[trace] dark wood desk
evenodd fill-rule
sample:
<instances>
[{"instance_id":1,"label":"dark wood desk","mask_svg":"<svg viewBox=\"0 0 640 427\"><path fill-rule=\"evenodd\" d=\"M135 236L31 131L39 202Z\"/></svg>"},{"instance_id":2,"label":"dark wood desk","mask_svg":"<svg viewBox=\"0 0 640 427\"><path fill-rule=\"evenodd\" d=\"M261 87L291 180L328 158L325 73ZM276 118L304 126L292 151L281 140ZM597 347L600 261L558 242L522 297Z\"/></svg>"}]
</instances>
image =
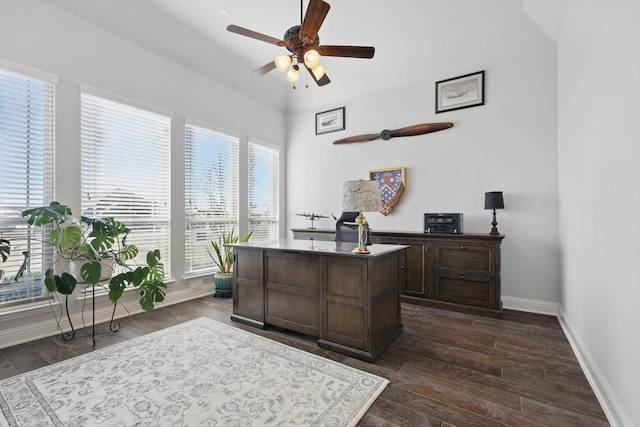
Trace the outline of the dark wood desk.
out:
<instances>
[{"instance_id":1,"label":"dark wood desk","mask_svg":"<svg viewBox=\"0 0 640 427\"><path fill-rule=\"evenodd\" d=\"M505 235L473 234L429 234L417 232L389 231L371 230L372 243L407 245L406 280L401 290L401 301L403 302L494 317L500 317L502 313L501 292L501 243ZM292 229L295 239L311 239L316 242L335 239L335 231L330 229Z\"/></svg>"},{"instance_id":2,"label":"dark wood desk","mask_svg":"<svg viewBox=\"0 0 640 427\"><path fill-rule=\"evenodd\" d=\"M281 239L269 243L254 242L234 244L234 279L232 320L262 328L272 325L318 337L318 345L365 361L374 361L402 330L400 318L400 291L405 279L406 246L377 244L368 247L371 253L367 255L352 254L355 243Z\"/></svg>"}]
</instances>

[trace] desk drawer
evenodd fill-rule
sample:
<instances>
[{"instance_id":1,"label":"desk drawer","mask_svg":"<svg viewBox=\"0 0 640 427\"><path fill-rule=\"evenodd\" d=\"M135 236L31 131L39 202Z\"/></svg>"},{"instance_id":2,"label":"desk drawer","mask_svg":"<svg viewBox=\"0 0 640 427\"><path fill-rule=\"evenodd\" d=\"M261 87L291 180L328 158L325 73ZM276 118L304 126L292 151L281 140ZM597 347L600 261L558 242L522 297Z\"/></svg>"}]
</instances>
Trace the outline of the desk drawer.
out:
<instances>
[{"instance_id":1,"label":"desk drawer","mask_svg":"<svg viewBox=\"0 0 640 427\"><path fill-rule=\"evenodd\" d=\"M466 305L489 308L498 308L496 305L495 284L493 280L484 276L459 274L438 274L435 276L434 291L434 298L437 300Z\"/></svg>"},{"instance_id":2,"label":"desk drawer","mask_svg":"<svg viewBox=\"0 0 640 427\"><path fill-rule=\"evenodd\" d=\"M435 270L444 272L449 271L482 274L488 275L493 274L494 264L492 247L484 245L468 245L463 243L457 244L446 244L440 243L435 245L434 264Z\"/></svg>"}]
</instances>

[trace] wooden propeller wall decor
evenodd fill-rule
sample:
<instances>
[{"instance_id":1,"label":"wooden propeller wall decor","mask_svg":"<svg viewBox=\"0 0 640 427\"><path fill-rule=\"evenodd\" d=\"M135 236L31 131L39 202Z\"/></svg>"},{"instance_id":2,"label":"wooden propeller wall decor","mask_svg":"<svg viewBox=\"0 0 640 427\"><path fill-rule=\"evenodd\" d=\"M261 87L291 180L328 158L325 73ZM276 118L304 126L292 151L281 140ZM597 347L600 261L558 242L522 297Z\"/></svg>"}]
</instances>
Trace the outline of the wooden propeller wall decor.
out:
<instances>
[{"instance_id":1,"label":"wooden propeller wall decor","mask_svg":"<svg viewBox=\"0 0 640 427\"><path fill-rule=\"evenodd\" d=\"M440 123L428 123L415 125L393 130L384 130L380 133L376 134L367 134L344 138L333 142L333 144L340 144L361 143L379 139L388 140L395 137L415 136L440 131L453 127L453 123L447 122L442 122Z\"/></svg>"},{"instance_id":2,"label":"wooden propeller wall decor","mask_svg":"<svg viewBox=\"0 0 640 427\"><path fill-rule=\"evenodd\" d=\"M299 66L305 67L318 86L323 86L331 82L325 72L326 68L319 63L322 56L361 58L369 59L374 57L375 47L332 45L320 45L318 32L330 9L330 5L322 0L310 0L304 19L302 19L303 0L300 0L301 24L290 28L285 32L283 40L272 37L235 25L229 25L226 29L230 32L287 48L291 54L278 56L273 60L252 72L261 76L277 68L286 74L286 78L295 86L299 78Z\"/></svg>"}]
</instances>

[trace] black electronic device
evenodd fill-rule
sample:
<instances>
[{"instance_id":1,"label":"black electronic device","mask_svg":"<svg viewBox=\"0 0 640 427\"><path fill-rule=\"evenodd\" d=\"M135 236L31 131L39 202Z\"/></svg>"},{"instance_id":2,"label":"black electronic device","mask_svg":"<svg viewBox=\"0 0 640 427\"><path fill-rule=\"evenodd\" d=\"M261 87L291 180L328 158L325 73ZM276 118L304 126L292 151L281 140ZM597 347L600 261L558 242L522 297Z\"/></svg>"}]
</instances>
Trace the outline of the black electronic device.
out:
<instances>
[{"instance_id":1,"label":"black electronic device","mask_svg":"<svg viewBox=\"0 0 640 427\"><path fill-rule=\"evenodd\" d=\"M424 233L457 234L463 234L463 213L424 213Z\"/></svg>"}]
</instances>

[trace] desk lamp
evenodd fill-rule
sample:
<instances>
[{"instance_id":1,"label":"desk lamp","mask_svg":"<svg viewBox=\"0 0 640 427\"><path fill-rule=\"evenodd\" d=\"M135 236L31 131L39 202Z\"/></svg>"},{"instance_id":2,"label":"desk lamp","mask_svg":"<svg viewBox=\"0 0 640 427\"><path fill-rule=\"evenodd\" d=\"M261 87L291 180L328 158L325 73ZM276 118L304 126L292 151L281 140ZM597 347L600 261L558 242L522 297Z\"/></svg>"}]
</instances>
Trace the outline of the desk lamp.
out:
<instances>
[{"instance_id":1,"label":"desk lamp","mask_svg":"<svg viewBox=\"0 0 640 427\"><path fill-rule=\"evenodd\" d=\"M504 209L503 193L500 191L495 191L491 192L485 192L485 209L493 209L493 216L492 227L490 235L499 235L499 232L497 228L496 213L496 209Z\"/></svg>"},{"instance_id":2,"label":"desk lamp","mask_svg":"<svg viewBox=\"0 0 640 427\"><path fill-rule=\"evenodd\" d=\"M362 212L379 212L382 208L381 192L380 187L377 181L369 180L358 180L356 181L348 181L343 184L342 207L342 211L351 212L359 212L356 222L358 226L359 247L353 250L352 253L363 254L367 254L371 252L366 248L364 240L365 240L364 225L367 221Z\"/></svg>"}]
</instances>

